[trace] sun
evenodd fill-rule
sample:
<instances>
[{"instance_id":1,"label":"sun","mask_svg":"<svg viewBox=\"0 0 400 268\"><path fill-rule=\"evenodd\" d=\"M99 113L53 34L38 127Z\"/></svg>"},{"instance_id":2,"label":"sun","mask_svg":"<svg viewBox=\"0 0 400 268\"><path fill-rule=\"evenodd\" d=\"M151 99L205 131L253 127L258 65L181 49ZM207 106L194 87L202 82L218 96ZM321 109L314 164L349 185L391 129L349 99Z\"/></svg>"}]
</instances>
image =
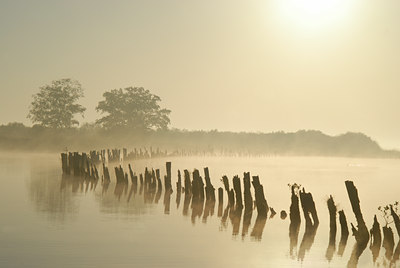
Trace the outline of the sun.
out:
<instances>
[{"instance_id":1,"label":"sun","mask_svg":"<svg viewBox=\"0 0 400 268\"><path fill-rule=\"evenodd\" d=\"M348 18L352 5L353 0L281 0L276 2L281 18L285 24L302 28L305 30L312 30L325 29L334 26L339 26L344 20Z\"/></svg>"}]
</instances>

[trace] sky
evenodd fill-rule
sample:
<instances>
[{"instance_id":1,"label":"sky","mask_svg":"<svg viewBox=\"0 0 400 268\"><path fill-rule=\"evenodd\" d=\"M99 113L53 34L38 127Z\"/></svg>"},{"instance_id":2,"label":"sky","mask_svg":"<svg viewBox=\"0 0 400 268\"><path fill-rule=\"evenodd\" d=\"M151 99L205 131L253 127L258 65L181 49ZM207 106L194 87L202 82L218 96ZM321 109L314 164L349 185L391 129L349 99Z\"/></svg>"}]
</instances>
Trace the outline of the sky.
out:
<instances>
[{"instance_id":1,"label":"sky","mask_svg":"<svg viewBox=\"0 0 400 268\"><path fill-rule=\"evenodd\" d=\"M162 98L161 106L171 110L171 127L192 130L220 130L253 132L294 131L302 129L317 129L334 136L348 131L363 132L379 142L382 147L400 149L400 36L400 0L248 0L156 1L152 0L134 1L104 1L96 0L42 1L1 0L0 6L0 125L18 121L30 126L27 115L32 97L43 86L56 79L69 78L79 80L85 91L85 97L79 102L88 109L80 122L92 122L101 116L94 109L105 91L132 86L142 86Z\"/></svg>"}]
</instances>

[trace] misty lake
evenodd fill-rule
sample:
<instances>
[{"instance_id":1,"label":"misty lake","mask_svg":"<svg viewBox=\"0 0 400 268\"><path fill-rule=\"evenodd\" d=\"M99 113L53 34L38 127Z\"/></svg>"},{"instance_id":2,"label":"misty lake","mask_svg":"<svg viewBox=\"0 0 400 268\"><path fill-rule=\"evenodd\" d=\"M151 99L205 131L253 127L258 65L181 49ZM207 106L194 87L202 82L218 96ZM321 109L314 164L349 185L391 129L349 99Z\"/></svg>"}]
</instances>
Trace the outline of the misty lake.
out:
<instances>
[{"instance_id":1,"label":"misty lake","mask_svg":"<svg viewBox=\"0 0 400 268\"><path fill-rule=\"evenodd\" d=\"M386 224L378 207L399 201L400 160L388 159L369 159L314 157L261 157L257 158L221 157L178 157L130 161L136 174L142 173L145 167L160 169L162 178L165 173L165 161L172 161L172 187L174 191L168 200L164 198L164 191L157 203L146 203L140 193L132 194L130 182L126 189L118 190L115 183L114 164L110 164L111 184L104 188L100 179L96 186L76 178L63 178L59 154L35 155L2 154L0 158L0 170L2 185L0 192L0 267L310 267L345 267L348 262L356 240L350 235L342 253L338 254L338 243L340 236L340 226L336 238L336 246L328 255L329 217L326 201L331 194L339 208L346 213L348 224L357 224L351 208L344 181L353 180L358 189L363 215L369 229L372 225L375 213L382 227ZM222 217L218 210L218 200L214 210L207 214L195 215L190 205L184 212L184 193L177 206L176 189L177 171L199 169L202 176L204 167L209 167L211 180L215 188L222 187L221 177L226 174L230 181L235 174L243 178L243 172L259 175L268 203L278 214L262 222L256 221L257 211L253 211L251 219L243 223L243 219L232 217L226 209L228 199L225 191ZM297 182L313 195L320 222L313 240L302 248L304 229L303 214L297 244L291 251L289 235L289 216L284 220L280 218L281 209L289 213L290 191L288 184ZM374 266L368 245L358 261L358 267L388 266L390 262L385 256L386 249L382 248ZM399 240L395 227L391 224L394 234L395 248Z\"/></svg>"}]
</instances>

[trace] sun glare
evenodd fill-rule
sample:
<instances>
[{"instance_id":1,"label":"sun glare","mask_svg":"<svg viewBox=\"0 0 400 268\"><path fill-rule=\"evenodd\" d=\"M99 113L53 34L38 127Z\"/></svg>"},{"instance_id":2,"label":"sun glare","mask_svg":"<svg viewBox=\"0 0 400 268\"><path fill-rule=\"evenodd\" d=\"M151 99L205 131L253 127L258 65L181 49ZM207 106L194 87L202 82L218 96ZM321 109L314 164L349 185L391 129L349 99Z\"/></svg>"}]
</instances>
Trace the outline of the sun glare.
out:
<instances>
[{"instance_id":1,"label":"sun glare","mask_svg":"<svg viewBox=\"0 0 400 268\"><path fill-rule=\"evenodd\" d=\"M325 29L329 27L339 26L348 15L351 8L351 0L281 0L276 2L281 14L281 18L285 24L291 24L304 29L305 30L312 30Z\"/></svg>"}]
</instances>

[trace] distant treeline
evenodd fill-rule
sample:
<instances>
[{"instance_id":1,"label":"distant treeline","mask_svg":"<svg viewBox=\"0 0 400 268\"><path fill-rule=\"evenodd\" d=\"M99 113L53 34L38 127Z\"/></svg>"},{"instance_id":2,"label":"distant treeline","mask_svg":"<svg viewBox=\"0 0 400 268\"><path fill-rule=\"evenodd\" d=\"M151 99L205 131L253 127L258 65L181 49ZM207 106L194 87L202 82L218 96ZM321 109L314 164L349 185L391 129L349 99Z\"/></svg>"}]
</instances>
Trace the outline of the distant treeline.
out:
<instances>
[{"instance_id":1,"label":"distant treeline","mask_svg":"<svg viewBox=\"0 0 400 268\"><path fill-rule=\"evenodd\" d=\"M97 150L105 148L159 148L173 154L179 154L183 152L187 155L254 155L265 156L288 155L325 156L369 157L400 158L400 152L393 150L383 150L376 141L361 133L348 133L336 136L330 136L316 130L302 130L294 132L252 133L241 132L199 131L191 131L174 129L170 130L146 131L131 130L126 128L107 130L91 124L85 124L79 128L55 129L38 126L28 127L20 123L11 123L0 126L0 151L26 151L39 152L82 151Z\"/></svg>"}]
</instances>

